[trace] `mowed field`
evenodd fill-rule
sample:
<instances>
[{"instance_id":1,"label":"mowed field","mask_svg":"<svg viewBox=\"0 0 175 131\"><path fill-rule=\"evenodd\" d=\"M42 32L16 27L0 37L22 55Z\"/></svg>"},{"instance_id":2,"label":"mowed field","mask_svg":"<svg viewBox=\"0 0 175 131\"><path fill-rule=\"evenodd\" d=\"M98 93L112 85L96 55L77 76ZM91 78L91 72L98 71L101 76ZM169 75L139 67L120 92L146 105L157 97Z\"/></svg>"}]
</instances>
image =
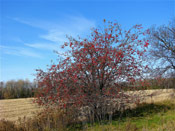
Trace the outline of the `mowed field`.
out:
<instances>
[{"instance_id":1,"label":"mowed field","mask_svg":"<svg viewBox=\"0 0 175 131\"><path fill-rule=\"evenodd\" d=\"M0 100L0 119L5 119L13 121L19 120L18 119L20 116L21 118L25 116L26 117L30 117L34 116L34 112L41 110L41 109L37 104L33 103L33 98L24 98L20 99L12 99Z\"/></svg>"},{"instance_id":2,"label":"mowed field","mask_svg":"<svg viewBox=\"0 0 175 131\"><path fill-rule=\"evenodd\" d=\"M23 118L24 117L33 117L35 112L42 110L42 108L37 105L38 104L33 103L33 98L23 98L21 99L12 99L0 100L0 119L4 119L12 121L15 121L19 119L19 117ZM152 103L159 102L165 100L170 100L175 98L175 89L162 89L158 90L151 90L139 91L135 91L134 94L138 94L139 95L144 98L143 102L148 103ZM127 92L127 93L132 94L131 92Z\"/></svg>"}]
</instances>

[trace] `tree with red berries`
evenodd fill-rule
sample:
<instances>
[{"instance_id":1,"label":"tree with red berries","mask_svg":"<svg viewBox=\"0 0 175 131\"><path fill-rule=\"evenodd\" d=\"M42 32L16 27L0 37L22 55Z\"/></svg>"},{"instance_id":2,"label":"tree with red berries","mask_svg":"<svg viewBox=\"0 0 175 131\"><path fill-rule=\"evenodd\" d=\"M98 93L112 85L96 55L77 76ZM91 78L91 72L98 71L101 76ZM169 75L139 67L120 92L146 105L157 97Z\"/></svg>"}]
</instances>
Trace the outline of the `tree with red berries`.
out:
<instances>
[{"instance_id":1,"label":"tree with red berries","mask_svg":"<svg viewBox=\"0 0 175 131\"><path fill-rule=\"evenodd\" d=\"M108 22L104 21L105 27L99 29L97 28L93 29L91 34L88 39L83 39L79 38L78 40L71 37L68 38L70 42L66 42L63 46L64 49L68 47L69 51L66 52L64 59L60 61L56 64L53 64L46 72L42 70L38 70L37 77L39 92L36 101L42 105L49 105L54 104L61 108L69 108L71 105L78 108L89 107L90 111L90 116L99 120L104 118L105 114L111 112L113 103L109 102L114 99L122 101L127 100L128 96L124 92L122 87L122 83L126 83L132 85L142 77L142 73L145 68L142 63L142 57L146 49L149 44L147 40L143 39L144 35L149 31L142 31L142 25L136 25L127 31L123 31L118 23Z\"/></svg>"}]
</instances>

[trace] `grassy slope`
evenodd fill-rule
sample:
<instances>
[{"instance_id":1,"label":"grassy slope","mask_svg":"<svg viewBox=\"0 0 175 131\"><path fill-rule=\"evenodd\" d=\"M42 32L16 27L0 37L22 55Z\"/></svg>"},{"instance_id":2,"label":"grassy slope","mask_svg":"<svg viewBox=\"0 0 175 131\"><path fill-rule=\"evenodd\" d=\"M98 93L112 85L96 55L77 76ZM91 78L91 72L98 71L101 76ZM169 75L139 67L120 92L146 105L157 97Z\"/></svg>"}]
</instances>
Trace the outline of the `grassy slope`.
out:
<instances>
[{"instance_id":1,"label":"grassy slope","mask_svg":"<svg viewBox=\"0 0 175 131\"><path fill-rule=\"evenodd\" d=\"M133 110L128 110L124 112L123 116L124 117L120 119L116 118L110 123L108 123L101 125L99 125L97 124L91 127L88 127L87 130L92 131L110 131L115 130L113 131L119 130L124 131L146 130L159 130L174 131L175 129L175 100L171 100L173 101L167 101L161 102L154 104L144 104L140 106L140 107Z\"/></svg>"}]
</instances>

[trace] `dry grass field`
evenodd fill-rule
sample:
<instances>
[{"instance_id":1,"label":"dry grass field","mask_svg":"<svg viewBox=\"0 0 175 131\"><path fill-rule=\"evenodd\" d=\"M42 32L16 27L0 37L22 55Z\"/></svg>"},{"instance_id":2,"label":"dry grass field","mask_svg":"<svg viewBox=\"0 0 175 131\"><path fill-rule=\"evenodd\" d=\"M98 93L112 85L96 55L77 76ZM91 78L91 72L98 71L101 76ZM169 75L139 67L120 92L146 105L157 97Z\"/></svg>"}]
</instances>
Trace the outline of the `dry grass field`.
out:
<instances>
[{"instance_id":1,"label":"dry grass field","mask_svg":"<svg viewBox=\"0 0 175 131\"><path fill-rule=\"evenodd\" d=\"M26 117L31 117L35 114L33 113L40 110L40 109L37 105L33 103L33 98L24 98L20 99L12 99L0 100L0 119L5 119L13 121L19 120L18 119L20 116L21 118L25 116Z\"/></svg>"},{"instance_id":2,"label":"dry grass field","mask_svg":"<svg viewBox=\"0 0 175 131\"><path fill-rule=\"evenodd\" d=\"M31 117L35 114L33 113L42 109L37 106L38 105L33 103L33 98L24 98L20 99L12 99L0 100L0 119L5 119L9 120L14 121L18 120L19 117ZM135 95L135 93L141 95L143 98L144 96L144 102L148 103L153 102L158 102L160 101L174 98L175 94L175 90L171 89L165 89L163 90L150 90L134 92ZM130 91L129 94L131 93L132 94Z\"/></svg>"},{"instance_id":3,"label":"dry grass field","mask_svg":"<svg viewBox=\"0 0 175 131\"><path fill-rule=\"evenodd\" d=\"M157 89L153 90L147 90L133 91L129 91L125 94L131 95L139 97L142 102L147 103L153 103L160 102L166 100L170 100L174 98L175 98L175 89Z\"/></svg>"}]
</instances>

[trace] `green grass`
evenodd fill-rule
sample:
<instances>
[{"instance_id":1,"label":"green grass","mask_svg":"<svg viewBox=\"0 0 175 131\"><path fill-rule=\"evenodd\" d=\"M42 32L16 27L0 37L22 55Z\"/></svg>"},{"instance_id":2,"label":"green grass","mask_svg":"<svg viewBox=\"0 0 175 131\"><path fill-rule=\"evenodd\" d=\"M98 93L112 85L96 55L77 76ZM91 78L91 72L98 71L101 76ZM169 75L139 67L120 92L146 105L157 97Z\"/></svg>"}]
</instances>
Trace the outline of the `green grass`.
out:
<instances>
[{"instance_id":1,"label":"green grass","mask_svg":"<svg viewBox=\"0 0 175 131\"><path fill-rule=\"evenodd\" d=\"M157 130L174 131L175 129L175 100L171 100L173 101L165 101L160 103L152 104L143 104L138 107L138 108L131 110L126 110L123 114L121 118L118 117L118 115L116 115L111 123L105 123L105 122L102 124L95 123L95 125L86 127L86 130L91 131L113 131L111 130L117 131L115 130L127 131L148 130L146 131L154 130L152 131Z\"/></svg>"}]
</instances>

